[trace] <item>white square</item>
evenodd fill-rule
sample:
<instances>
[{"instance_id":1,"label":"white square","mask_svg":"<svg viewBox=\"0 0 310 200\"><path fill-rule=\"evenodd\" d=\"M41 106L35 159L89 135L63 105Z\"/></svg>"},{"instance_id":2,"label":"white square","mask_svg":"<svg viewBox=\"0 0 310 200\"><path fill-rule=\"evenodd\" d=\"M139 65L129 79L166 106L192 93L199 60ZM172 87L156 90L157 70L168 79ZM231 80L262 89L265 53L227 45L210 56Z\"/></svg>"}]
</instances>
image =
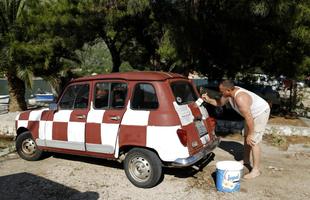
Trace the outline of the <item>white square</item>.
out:
<instances>
[{"instance_id":1,"label":"white square","mask_svg":"<svg viewBox=\"0 0 310 200\"><path fill-rule=\"evenodd\" d=\"M109 145L114 147L115 149L116 141L117 137L119 128L119 124L110 124L105 123L101 124L101 141L102 145Z\"/></svg>"},{"instance_id":2,"label":"white square","mask_svg":"<svg viewBox=\"0 0 310 200\"><path fill-rule=\"evenodd\" d=\"M88 112L87 119L87 123L102 123L105 110L91 110Z\"/></svg>"},{"instance_id":3,"label":"white square","mask_svg":"<svg viewBox=\"0 0 310 200\"><path fill-rule=\"evenodd\" d=\"M39 110L31 111L29 117L29 121L39 121L41 118L42 112L47 109L41 109L43 110Z\"/></svg>"},{"instance_id":4,"label":"white square","mask_svg":"<svg viewBox=\"0 0 310 200\"><path fill-rule=\"evenodd\" d=\"M128 109L127 109L123 117L121 124L128 125L146 126L148 125L148 123L150 111L139 111Z\"/></svg>"},{"instance_id":5,"label":"white square","mask_svg":"<svg viewBox=\"0 0 310 200\"><path fill-rule=\"evenodd\" d=\"M68 122L70 121L70 117L72 112L72 110L61 110L57 112L54 115L53 121L56 122Z\"/></svg>"},{"instance_id":6,"label":"white square","mask_svg":"<svg viewBox=\"0 0 310 200\"><path fill-rule=\"evenodd\" d=\"M28 120L18 120L17 127L17 128L22 127L23 127L27 128L28 124Z\"/></svg>"},{"instance_id":7,"label":"white square","mask_svg":"<svg viewBox=\"0 0 310 200\"><path fill-rule=\"evenodd\" d=\"M45 126L47 121L40 121L39 124L39 139L45 139Z\"/></svg>"},{"instance_id":8,"label":"white square","mask_svg":"<svg viewBox=\"0 0 310 200\"><path fill-rule=\"evenodd\" d=\"M177 129L181 128L178 126L148 126L147 129L147 138L146 145L151 148L156 149L161 159L165 161L173 161L177 159L178 158L185 158L189 156L188 149L182 145L178 137L177 133Z\"/></svg>"},{"instance_id":9,"label":"white square","mask_svg":"<svg viewBox=\"0 0 310 200\"><path fill-rule=\"evenodd\" d=\"M42 132L43 135L45 134L45 137L46 140L52 140L53 126L53 122L51 121L46 121L44 129ZM41 136L43 137L44 137L44 136Z\"/></svg>"},{"instance_id":10,"label":"white square","mask_svg":"<svg viewBox=\"0 0 310 200\"><path fill-rule=\"evenodd\" d=\"M83 122L68 122L67 135L67 140L73 142L85 142L85 123Z\"/></svg>"}]
</instances>

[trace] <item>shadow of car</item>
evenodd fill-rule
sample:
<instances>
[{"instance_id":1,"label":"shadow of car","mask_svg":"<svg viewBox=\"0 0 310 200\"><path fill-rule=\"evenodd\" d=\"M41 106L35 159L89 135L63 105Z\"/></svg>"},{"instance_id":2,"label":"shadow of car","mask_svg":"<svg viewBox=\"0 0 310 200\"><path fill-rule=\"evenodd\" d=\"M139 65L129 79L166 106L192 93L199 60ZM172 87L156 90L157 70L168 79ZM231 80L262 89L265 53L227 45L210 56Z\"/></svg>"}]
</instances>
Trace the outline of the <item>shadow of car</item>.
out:
<instances>
[{"instance_id":1,"label":"shadow of car","mask_svg":"<svg viewBox=\"0 0 310 200\"><path fill-rule=\"evenodd\" d=\"M99 199L99 193L90 191L82 192L75 189L67 186L39 176L25 172L21 173L17 173L4 176L0 176L0 195L1 199L84 199L95 200Z\"/></svg>"}]
</instances>

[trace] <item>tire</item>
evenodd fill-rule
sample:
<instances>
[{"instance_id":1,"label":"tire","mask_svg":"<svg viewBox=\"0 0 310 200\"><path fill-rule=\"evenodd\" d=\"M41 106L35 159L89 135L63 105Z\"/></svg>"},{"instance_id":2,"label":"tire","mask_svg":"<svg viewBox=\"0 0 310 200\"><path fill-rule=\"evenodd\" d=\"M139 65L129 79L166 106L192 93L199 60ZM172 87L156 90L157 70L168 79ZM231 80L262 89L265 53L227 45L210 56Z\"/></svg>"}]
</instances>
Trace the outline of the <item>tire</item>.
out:
<instances>
[{"instance_id":1,"label":"tire","mask_svg":"<svg viewBox=\"0 0 310 200\"><path fill-rule=\"evenodd\" d=\"M140 148L135 148L131 150L130 150L126 156L125 158L124 165L124 169L127 177L133 185L134 185L140 188L150 188L156 186L162 176L162 165L161 161L157 155L153 152L149 150Z\"/></svg>"},{"instance_id":2,"label":"tire","mask_svg":"<svg viewBox=\"0 0 310 200\"><path fill-rule=\"evenodd\" d=\"M29 131L25 131L27 132L24 132L19 135L18 136L16 140L16 148L17 152L21 158L22 158L29 161L34 161L39 160L42 156L43 152L38 148Z\"/></svg>"}]
</instances>

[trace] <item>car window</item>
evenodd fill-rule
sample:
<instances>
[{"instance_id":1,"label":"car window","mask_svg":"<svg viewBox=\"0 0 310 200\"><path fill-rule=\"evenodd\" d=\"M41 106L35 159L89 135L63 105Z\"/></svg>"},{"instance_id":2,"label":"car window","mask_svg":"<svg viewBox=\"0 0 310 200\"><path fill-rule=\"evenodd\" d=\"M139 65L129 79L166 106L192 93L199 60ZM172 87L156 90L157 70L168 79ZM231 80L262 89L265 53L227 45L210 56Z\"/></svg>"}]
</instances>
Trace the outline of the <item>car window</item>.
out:
<instances>
[{"instance_id":1,"label":"car window","mask_svg":"<svg viewBox=\"0 0 310 200\"><path fill-rule=\"evenodd\" d=\"M69 86L62 97L61 101L60 99L59 108L62 109L72 109L76 108L80 109L84 109L88 107L89 91L89 85L87 84L82 84L78 85L73 85Z\"/></svg>"},{"instance_id":2,"label":"car window","mask_svg":"<svg viewBox=\"0 0 310 200\"><path fill-rule=\"evenodd\" d=\"M111 100L112 104L111 104L113 108L123 108L125 106L125 102L127 94L127 84L123 83L112 83L111 86Z\"/></svg>"},{"instance_id":3,"label":"car window","mask_svg":"<svg viewBox=\"0 0 310 200\"><path fill-rule=\"evenodd\" d=\"M157 96L154 87L150 84L144 83L140 83L136 85L134 90L133 99L131 104L131 108L136 109L141 109L139 110L146 109L155 109L159 107Z\"/></svg>"},{"instance_id":4,"label":"car window","mask_svg":"<svg viewBox=\"0 0 310 200\"><path fill-rule=\"evenodd\" d=\"M106 82L100 82L95 85L95 90L94 107L98 109L120 108L124 108L126 100L127 92L127 84L125 83L118 83L112 82L114 83Z\"/></svg>"},{"instance_id":5,"label":"car window","mask_svg":"<svg viewBox=\"0 0 310 200\"><path fill-rule=\"evenodd\" d=\"M176 102L181 105L186 104L187 104L196 100L197 98L197 96L192 86L189 82L183 81L178 81L176 82L172 82L170 85L172 90L175 97Z\"/></svg>"},{"instance_id":6,"label":"car window","mask_svg":"<svg viewBox=\"0 0 310 200\"><path fill-rule=\"evenodd\" d=\"M108 108L109 104L110 83L102 82L101 83L97 83L95 86L95 94L94 103L94 107L100 109L104 108Z\"/></svg>"}]
</instances>

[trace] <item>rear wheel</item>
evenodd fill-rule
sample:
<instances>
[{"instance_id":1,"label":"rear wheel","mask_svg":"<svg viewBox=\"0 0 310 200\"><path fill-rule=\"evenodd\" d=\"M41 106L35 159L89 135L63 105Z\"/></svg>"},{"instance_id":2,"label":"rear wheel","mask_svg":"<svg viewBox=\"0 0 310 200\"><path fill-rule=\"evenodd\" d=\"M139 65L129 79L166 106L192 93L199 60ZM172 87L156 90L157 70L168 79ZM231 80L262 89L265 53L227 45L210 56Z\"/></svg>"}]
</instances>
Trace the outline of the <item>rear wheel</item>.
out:
<instances>
[{"instance_id":1,"label":"rear wheel","mask_svg":"<svg viewBox=\"0 0 310 200\"><path fill-rule=\"evenodd\" d=\"M157 155L153 152L149 150L145 149L135 148L131 150L130 150L127 155L124 162L124 167L127 178L136 186L142 188L150 188L155 186L159 181L162 175L162 169L161 162Z\"/></svg>"},{"instance_id":2,"label":"rear wheel","mask_svg":"<svg viewBox=\"0 0 310 200\"><path fill-rule=\"evenodd\" d=\"M39 149L38 148L29 131L27 131L22 133L17 137L16 142L16 150L20 157L26 160L31 161L39 160L40 159L42 155L42 151Z\"/></svg>"}]
</instances>

